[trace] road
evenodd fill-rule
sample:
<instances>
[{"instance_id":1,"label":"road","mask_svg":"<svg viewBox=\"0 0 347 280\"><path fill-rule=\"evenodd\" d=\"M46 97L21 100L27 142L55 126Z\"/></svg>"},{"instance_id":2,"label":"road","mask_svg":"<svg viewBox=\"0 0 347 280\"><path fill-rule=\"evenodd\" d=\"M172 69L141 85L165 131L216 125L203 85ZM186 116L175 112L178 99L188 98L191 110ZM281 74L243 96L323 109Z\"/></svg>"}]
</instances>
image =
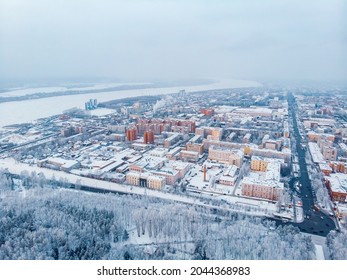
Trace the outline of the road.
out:
<instances>
[{"instance_id":1,"label":"road","mask_svg":"<svg viewBox=\"0 0 347 280\"><path fill-rule=\"evenodd\" d=\"M326 236L330 231L336 229L336 225L334 219L328 215L320 211L314 211L315 199L312 193L312 188L307 169L305 158L305 150L301 146L301 139L296 118L295 111L295 100L292 94L290 94L288 99L289 107L289 113L293 119L293 123L296 141L296 147L298 154L299 163L300 169L300 176L298 179L300 184L302 185L300 189L302 199L304 215L304 221L301 223L288 223L298 227L302 232L314 234L322 236ZM296 180L291 180L290 185L290 189L295 189L293 185Z\"/></svg>"}]
</instances>

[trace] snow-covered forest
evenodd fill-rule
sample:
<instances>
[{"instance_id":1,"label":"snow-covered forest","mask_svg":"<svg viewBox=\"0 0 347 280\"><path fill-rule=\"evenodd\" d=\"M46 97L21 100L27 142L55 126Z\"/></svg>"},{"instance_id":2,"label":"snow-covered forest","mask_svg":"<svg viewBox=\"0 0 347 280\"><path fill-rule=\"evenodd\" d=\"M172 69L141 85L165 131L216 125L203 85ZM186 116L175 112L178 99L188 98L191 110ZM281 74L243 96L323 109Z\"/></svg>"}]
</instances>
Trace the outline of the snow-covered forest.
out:
<instances>
[{"instance_id":1,"label":"snow-covered forest","mask_svg":"<svg viewBox=\"0 0 347 280\"><path fill-rule=\"evenodd\" d=\"M347 260L347 231L345 230L341 232L331 231L327 237L327 243L329 250L331 259L340 260Z\"/></svg>"},{"instance_id":2,"label":"snow-covered forest","mask_svg":"<svg viewBox=\"0 0 347 280\"><path fill-rule=\"evenodd\" d=\"M22 186L13 188L13 182L3 174L0 174L0 259L315 259L314 246L310 238L301 234L298 229L291 226L277 228L270 222L237 214L231 214L221 217L204 207L194 207L151 198L109 194L101 194L48 186L39 179L36 184L21 182ZM329 249L337 245L338 239L332 236ZM332 258L343 258L342 252Z\"/></svg>"}]
</instances>

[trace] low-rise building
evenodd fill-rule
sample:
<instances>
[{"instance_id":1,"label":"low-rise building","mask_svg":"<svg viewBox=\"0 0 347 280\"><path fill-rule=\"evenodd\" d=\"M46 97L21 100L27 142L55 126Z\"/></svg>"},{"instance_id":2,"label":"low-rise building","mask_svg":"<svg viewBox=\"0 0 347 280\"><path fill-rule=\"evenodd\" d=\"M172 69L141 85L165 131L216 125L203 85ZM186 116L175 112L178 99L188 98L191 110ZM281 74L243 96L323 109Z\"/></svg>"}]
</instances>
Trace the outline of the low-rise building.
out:
<instances>
[{"instance_id":1,"label":"low-rise building","mask_svg":"<svg viewBox=\"0 0 347 280\"><path fill-rule=\"evenodd\" d=\"M249 108L238 108L232 113L237 114L239 114L248 115L256 117L266 117L271 118L273 111L273 110L268 108L262 107L256 107L252 106Z\"/></svg>"},{"instance_id":2,"label":"low-rise building","mask_svg":"<svg viewBox=\"0 0 347 280\"><path fill-rule=\"evenodd\" d=\"M260 149L254 146L249 145L250 151L250 155L255 156L260 156L278 159L282 159L286 162L289 162L291 158L291 150L287 148L284 148L280 151L268 149Z\"/></svg>"},{"instance_id":3,"label":"low-rise building","mask_svg":"<svg viewBox=\"0 0 347 280\"><path fill-rule=\"evenodd\" d=\"M321 163L325 162L325 160L321 152L317 143L309 142L308 144L309 150L312 156L312 159L314 163Z\"/></svg>"},{"instance_id":4,"label":"low-rise building","mask_svg":"<svg viewBox=\"0 0 347 280\"><path fill-rule=\"evenodd\" d=\"M275 201L279 201L282 197L284 189L284 184L278 181L272 180L260 180L256 178L252 177L246 177L242 180L241 185L241 191L242 195L250 197L252 197L264 199Z\"/></svg>"},{"instance_id":5,"label":"low-rise building","mask_svg":"<svg viewBox=\"0 0 347 280\"><path fill-rule=\"evenodd\" d=\"M189 162L197 162L199 159L199 153L194 151L190 151L182 150L180 153L180 157L184 160L185 160Z\"/></svg>"},{"instance_id":6,"label":"low-rise building","mask_svg":"<svg viewBox=\"0 0 347 280\"><path fill-rule=\"evenodd\" d=\"M317 142L319 138L319 134L317 134L317 133L313 131L309 131L307 135L308 135L309 141L313 142Z\"/></svg>"},{"instance_id":7,"label":"low-rise building","mask_svg":"<svg viewBox=\"0 0 347 280\"><path fill-rule=\"evenodd\" d=\"M325 163L319 163L319 165L320 169L325 176L329 176L332 172L333 171L331 166L329 164Z\"/></svg>"},{"instance_id":8,"label":"low-rise building","mask_svg":"<svg viewBox=\"0 0 347 280\"><path fill-rule=\"evenodd\" d=\"M234 186L235 183L237 179L237 175L236 175L238 170L237 166L233 165L232 165L228 167L223 174L219 179L219 184L230 186Z\"/></svg>"},{"instance_id":9,"label":"low-rise building","mask_svg":"<svg viewBox=\"0 0 347 280\"><path fill-rule=\"evenodd\" d=\"M151 174L157 175L165 178L167 186L168 185L173 185L178 181L179 177L179 173L178 171L171 168L164 167L159 170L155 170L151 171Z\"/></svg>"},{"instance_id":10,"label":"low-rise building","mask_svg":"<svg viewBox=\"0 0 347 280\"><path fill-rule=\"evenodd\" d=\"M325 177L326 185L332 200L340 202L345 203L347 202L347 174L339 173L334 173L336 174L332 174L328 177Z\"/></svg>"},{"instance_id":11,"label":"low-rise building","mask_svg":"<svg viewBox=\"0 0 347 280\"><path fill-rule=\"evenodd\" d=\"M250 168L251 166L251 170L255 171L259 171L264 172L267 170L268 162L269 161L266 161L264 157L254 156L252 156L251 163Z\"/></svg>"},{"instance_id":12,"label":"low-rise building","mask_svg":"<svg viewBox=\"0 0 347 280\"><path fill-rule=\"evenodd\" d=\"M181 147L176 147L172 149L166 153L166 155L167 159L171 160L175 160L179 155L182 149Z\"/></svg>"},{"instance_id":13,"label":"low-rise building","mask_svg":"<svg viewBox=\"0 0 347 280\"><path fill-rule=\"evenodd\" d=\"M242 180L241 185L242 195L247 196L265 199L276 201L280 200L282 196L284 188L284 184L280 181L280 177L281 165L285 161L282 159L278 159L268 158L256 156L252 156L251 163L251 170L256 172L253 172Z\"/></svg>"},{"instance_id":14,"label":"low-rise building","mask_svg":"<svg viewBox=\"0 0 347 280\"><path fill-rule=\"evenodd\" d=\"M252 136L251 133L247 133L243 138L243 143L247 143L245 144L250 143L250 140Z\"/></svg>"},{"instance_id":15,"label":"low-rise building","mask_svg":"<svg viewBox=\"0 0 347 280\"><path fill-rule=\"evenodd\" d=\"M211 146L209 149L208 157L210 160L214 160L223 163L227 163L232 165L236 165L237 167L241 167L243 160L244 152L241 150L232 150L214 146Z\"/></svg>"},{"instance_id":16,"label":"low-rise building","mask_svg":"<svg viewBox=\"0 0 347 280\"><path fill-rule=\"evenodd\" d=\"M341 161L337 162L330 162L330 167L332 168L332 172L337 173L346 173L347 171L347 162L344 162Z\"/></svg>"},{"instance_id":17,"label":"low-rise building","mask_svg":"<svg viewBox=\"0 0 347 280\"><path fill-rule=\"evenodd\" d=\"M180 134L176 133L173 134L164 140L164 147L168 148L169 147L173 145L178 142L180 138Z\"/></svg>"},{"instance_id":18,"label":"low-rise building","mask_svg":"<svg viewBox=\"0 0 347 280\"><path fill-rule=\"evenodd\" d=\"M201 143L187 143L186 147L187 151L193 151L197 152L201 155L202 154L204 149L204 145Z\"/></svg>"},{"instance_id":19,"label":"low-rise building","mask_svg":"<svg viewBox=\"0 0 347 280\"><path fill-rule=\"evenodd\" d=\"M191 167L191 164L186 162L178 161L169 161L168 165L167 166L171 167L173 169L178 171L179 173L179 178L182 179L188 172Z\"/></svg>"},{"instance_id":20,"label":"low-rise building","mask_svg":"<svg viewBox=\"0 0 347 280\"><path fill-rule=\"evenodd\" d=\"M325 145L324 147L323 145L322 152L324 159L331 161L336 161L337 157L337 149L329 145Z\"/></svg>"},{"instance_id":21,"label":"low-rise building","mask_svg":"<svg viewBox=\"0 0 347 280\"><path fill-rule=\"evenodd\" d=\"M80 167L80 163L78 161L74 160L69 160L61 158L55 157L51 157L37 162L37 165L40 167L46 167L64 171L68 172L69 171L72 169Z\"/></svg>"},{"instance_id":22,"label":"low-rise building","mask_svg":"<svg viewBox=\"0 0 347 280\"><path fill-rule=\"evenodd\" d=\"M203 138L207 138L209 140L220 140L222 137L223 133L223 129L219 127L198 127L200 128L196 128L195 133L197 135L199 135L203 137Z\"/></svg>"},{"instance_id":23,"label":"low-rise building","mask_svg":"<svg viewBox=\"0 0 347 280\"><path fill-rule=\"evenodd\" d=\"M165 181L166 183L165 177L159 176L154 175L149 173L129 172L128 172L126 176L126 182L129 184L137 186L141 186L141 187L153 189L160 190L165 186Z\"/></svg>"},{"instance_id":24,"label":"low-rise building","mask_svg":"<svg viewBox=\"0 0 347 280\"><path fill-rule=\"evenodd\" d=\"M156 148L152 150L149 153L150 156L162 158L166 156L166 154L168 151L168 149L164 148Z\"/></svg>"},{"instance_id":25,"label":"low-rise building","mask_svg":"<svg viewBox=\"0 0 347 280\"><path fill-rule=\"evenodd\" d=\"M280 146L278 142L274 140L268 139L270 140L267 140L264 144L264 148L267 149L275 150L279 150Z\"/></svg>"},{"instance_id":26,"label":"low-rise building","mask_svg":"<svg viewBox=\"0 0 347 280\"><path fill-rule=\"evenodd\" d=\"M164 166L166 160L165 156L164 158L155 157L147 156L140 160L132 163L132 164L129 165L129 170L131 171L140 172L144 172L146 168L147 169L158 169Z\"/></svg>"}]
</instances>

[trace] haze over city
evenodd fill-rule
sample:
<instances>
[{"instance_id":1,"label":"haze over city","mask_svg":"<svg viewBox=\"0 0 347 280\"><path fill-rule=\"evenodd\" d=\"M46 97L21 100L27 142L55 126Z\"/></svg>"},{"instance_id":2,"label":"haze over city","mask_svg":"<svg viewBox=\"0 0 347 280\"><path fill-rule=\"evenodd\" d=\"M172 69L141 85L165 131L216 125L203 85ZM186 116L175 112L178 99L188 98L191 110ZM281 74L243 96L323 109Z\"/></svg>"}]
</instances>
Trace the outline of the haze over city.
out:
<instances>
[{"instance_id":1,"label":"haze over city","mask_svg":"<svg viewBox=\"0 0 347 280\"><path fill-rule=\"evenodd\" d=\"M226 1L137 1L86 1L0 0L0 260L190 260L174 268L162 268L160 276L232 276L262 273L269 280L284 275L295 280L303 277L291 263L283 271L276 263L277 276L271 265L267 275L264 266L257 272L254 264L234 260L347 260L347 71L346 2L341 0ZM88 275L128 276L153 275L157 268L151 261L152 268L125 269L87 266ZM314 280L326 277L338 278L345 267L332 261L304 266ZM28 278L28 273L35 273L35 279L47 279L47 274L38 277L43 268L27 269L21 264L14 267L0 263L0 279ZM48 269L58 279L87 278L75 264L76 278L69 269ZM191 265L194 260L233 260L213 264Z\"/></svg>"},{"instance_id":2,"label":"haze over city","mask_svg":"<svg viewBox=\"0 0 347 280\"><path fill-rule=\"evenodd\" d=\"M266 80L274 81L278 80L345 81L347 74L346 66L347 58L346 2L341 0L277 1L143 1L50 1L2 0L0 4L0 74L2 82L27 81L43 82L52 81L111 79L130 81L184 80L214 78L231 78L261 81Z\"/></svg>"}]
</instances>

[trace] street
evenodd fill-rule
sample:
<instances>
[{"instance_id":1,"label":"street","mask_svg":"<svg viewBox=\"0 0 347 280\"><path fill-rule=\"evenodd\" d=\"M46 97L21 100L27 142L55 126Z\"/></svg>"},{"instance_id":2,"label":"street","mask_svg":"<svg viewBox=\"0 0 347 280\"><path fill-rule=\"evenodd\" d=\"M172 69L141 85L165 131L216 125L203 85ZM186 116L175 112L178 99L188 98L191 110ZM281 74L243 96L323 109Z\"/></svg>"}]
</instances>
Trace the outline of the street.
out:
<instances>
[{"instance_id":1,"label":"street","mask_svg":"<svg viewBox=\"0 0 347 280\"><path fill-rule=\"evenodd\" d=\"M305 151L301 143L302 140L299 131L294 109L295 105L295 101L293 95L291 94L288 99L289 107L289 112L293 120L294 129L296 141L296 148L298 153L298 157L300 170L300 176L295 180L291 180L289 185L292 190L295 190L294 184L298 179L301 186L300 190L303 207L304 221L301 223L285 223L288 224L292 224L298 227L302 232L325 236L332 230L336 229L334 218L324 213L317 208L315 209L314 197L312 193L312 188L310 180L308 175L307 168L305 160ZM278 222L279 225L281 222Z\"/></svg>"}]
</instances>

